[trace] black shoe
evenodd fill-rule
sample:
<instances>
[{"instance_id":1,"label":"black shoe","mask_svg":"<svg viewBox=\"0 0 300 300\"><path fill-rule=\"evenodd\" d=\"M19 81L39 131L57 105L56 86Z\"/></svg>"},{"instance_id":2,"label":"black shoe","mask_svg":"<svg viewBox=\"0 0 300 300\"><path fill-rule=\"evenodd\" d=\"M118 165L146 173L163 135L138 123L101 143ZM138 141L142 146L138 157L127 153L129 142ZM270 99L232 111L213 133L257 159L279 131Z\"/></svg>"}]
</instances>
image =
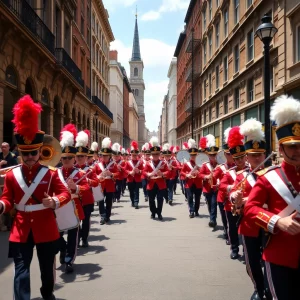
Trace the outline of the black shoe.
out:
<instances>
[{"instance_id":1,"label":"black shoe","mask_svg":"<svg viewBox=\"0 0 300 300\"><path fill-rule=\"evenodd\" d=\"M230 245L230 242L227 238L226 243L226 245Z\"/></svg>"},{"instance_id":2,"label":"black shoe","mask_svg":"<svg viewBox=\"0 0 300 300\"><path fill-rule=\"evenodd\" d=\"M172 202L174 201L170 200L169 201L169 205L172 206Z\"/></svg>"},{"instance_id":3,"label":"black shoe","mask_svg":"<svg viewBox=\"0 0 300 300\"><path fill-rule=\"evenodd\" d=\"M230 258L234 260L238 259L239 255L238 252L232 251L230 255Z\"/></svg>"},{"instance_id":4,"label":"black shoe","mask_svg":"<svg viewBox=\"0 0 300 300\"><path fill-rule=\"evenodd\" d=\"M134 207L134 203L132 203L131 206Z\"/></svg>"},{"instance_id":5,"label":"black shoe","mask_svg":"<svg viewBox=\"0 0 300 300\"><path fill-rule=\"evenodd\" d=\"M104 225L106 223L105 218L101 218L100 223L100 225Z\"/></svg>"},{"instance_id":6,"label":"black shoe","mask_svg":"<svg viewBox=\"0 0 300 300\"><path fill-rule=\"evenodd\" d=\"M213 221L209 221L208 226L212 228L214 227L214 222Z\"/></svg>"},{"instance_id":7,"label":"black shoe","mask_svg":"<svg viewBox=\"0 0 300 300\"><path fill-rule=\"evenodd\" d=\"M85 248L89 247L89 243L87 241L83 241L82 243L82 247Z\"/></svg>"},{"instance_id":8,"label":"black shoe","mask_svg":"<svg viewBox=\"0 0 300 300\"><path fill-rule=\"evenodd\" d=\"M148 197L145 197L145 202L148 202Z\"/></svg>"},{"instance_id":9,"label":"black shoe","mask_svg":"<svg viewBox=\"0 0 300 300\"><path fill-rule=\"evenodd\" d=\"M151 214L151 219L155 219L155 214Z\"/></svg>"},{"instance_id":10,"label":"black shoe","mask_svg":"<svg viewBox=\"0 0 300 300\"><path fill-rule=\"evenodd\" d=\"M194 218L194 213L190 213L189 216L190 218Z\"/></svg>"},{"instance_id":11,"label":"black shoe","mask_svg":"<svg viewBox=\"0 0 300 300\"><path fill-rule=\"evenodd\" d=\"M60 260L60 264L63 265L65 262L66 251L60 251L60 255L59 260Z\"/></svg>"},{"instance_id":12,"label":"black shoe","mask_svg":"<svg viewBox=\"0 0 300 300\"><path fill-rule=\"evenodd\" d=\"M195 216L199 217L200 216L198 212L195 212Z\"/></svg>"},{"instance_id":13,"label":"black shoe","mask_svg":"<svg viewBox=\"0 0 300 300\"><path fill-rule=\"evenodd\" d=\"M44 300L56 300L56 296L55 298L54 294L50 295L52 296L47 297L43 297Z\"/></svg>"},{"instance_id":14,"label":"black shoe","mask_svg":"<svg viewBox=\"0 0 300 300\"><path fill-rule=\"evenodd\" d=\"M162 215L158 215L158 219L162 221L163 219Z\"/></svg>"},{"instance_id":15,"label":"black shoe","mask_svg":"<svg viewBox=\"0 0 300 300\"><path fill-rule=\"evenodd\" d=\"M108 223L110 222L110 218L105 218L105 222Z\"/></svg>"},{"instance_id":16,"label":"black shoe","mask_svg":"<svg viewBox=\"0 0 300 300\"><path fill-rule=\"evenodd\" d=\"M256 291L255 290L250 299L251 300L263 300L264 299L263 295L258 295L260 294Z\"/></svg>"},{"instance_id":17,"label":"black shoe","mask_svg":"<svg viewBox=\"0 0 300 300\"><path fill-rule=\"evenodd\" d=\"M176 195L176 191L174 191L174 195Z\"/></svg>"},{"instance_id":18,"label":"black shoe","mask_svg":"<svg viewBox=\"0 0 300 300\"><path fill-rule=\"evenodd\" d=\"M139 209L139 208L138 204L135 204L135 209Z\"/></svg>"},{"instance_id":19,"label":"black shoe","mask_svg":"<svg viewBox=\"0 0 300 300\"><path fill-rule=\"evenodd\" d=\"M168 204L168 200L166 200L166 204Z\"/></svg>"},{"instance_id":20,"label":"black shoe","mask_svg":"<svg viewBox=\"0 0 300 300\"><path fill-rule=\"evenodd\" d=\"M73 267L71 263L67 263L65 269L65 273L72 273L74 271Z\"/></svg>"}]
</instances>

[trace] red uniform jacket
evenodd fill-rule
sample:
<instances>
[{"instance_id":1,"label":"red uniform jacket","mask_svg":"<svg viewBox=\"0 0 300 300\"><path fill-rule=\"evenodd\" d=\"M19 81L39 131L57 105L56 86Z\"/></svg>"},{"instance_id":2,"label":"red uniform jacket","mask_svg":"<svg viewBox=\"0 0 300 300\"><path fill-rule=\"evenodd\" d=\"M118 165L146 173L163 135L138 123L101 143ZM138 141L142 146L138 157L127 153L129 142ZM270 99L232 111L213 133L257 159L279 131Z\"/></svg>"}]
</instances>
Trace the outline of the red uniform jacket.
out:
<instances>
[{"instance_id":1,"label":"red uniform jacket","mask_svg":"<svg viewBox=\"0 0 300 300\"><path fill-rule=\"evenodd\" d=\"M144 171L143 171L145 178L148 178L147 190L152 190L153 188L156 183L160 191L167 188L165 179L167 175L168 171L167 164L166 166L165 162L158 160L157 162L149 161L144 168ZM161 164L159 169L162 173L164 177L164 178L151 179L148 175L148 174L153 172L154 171L156 167L161 161Z\"/></svg>"},{"instance_id":2,"label":"red uniform jacket","mask_svg":"<svg viewBox=\"0 0 300 300\"><path fill-rule=\"evenodd\" d=\"M97 174L98 175L98 179L101 185L103 191L106 192L111 193L115 192L116 188L115 187L115 179L118 179L119 177L119 171L117 166L115 162L113 162L110 166L108 170L112 173L113 177L111 178L101 178L102 169L105 170L107 165L109 165L111 161L111 160L107 163L109 164L105 164L103 161L98 164L100 168Z\"/></svg>"},{"instance_id":3,"label":"red uniform jacket","mask_svg":"<svg viewBox=\"0 0 300 300\"><path fill-rule=\"evenodd\" d=\"M203 164L200 170L200 177L203 181L203 192L206 193L210 193L212 189L212 188L209 181L205 179L206 176L212 174L214 169L217 165L212 166L210 162L206 162L208 163L203 163ZM217 187L216 188L217 183L216 179L213 177L212 176L213 184L213 190L216 191ZM211 166L211 171L209 167L209 166Z\"/></svg>"},{"instance_id":4,"label":"red uniform jacket","mask_svg":"<svg viewBox=\"0 0 300 300\"><path fill-rule=\"evenodd\" d=\"M142 180L142 174L144 166L143 164L143 160L130 160L126 162L125 170L127 174L127 182L133 182L133 181L137 182L141 182ZM140 171L139 173L135 173L134 176L133 176L129 174L136 166ZM138 163L138 167L137 165Z\"/></svg>"},{"instance_id":5,"label":"red uniform jacket","mask_svg":"<svg viewBox=\"0 0 300 300\"><path fill-rule=\"evenodd\" d=\"M86 180L89 186L89 188L81 191L81 197L82 205L85 206L90 204L94 204L94 198L93 193L91 188L93 187L97 187L99 183L98 180L95 169L86 165L83 165L79 166L78 163L75 167L80 169L87 173L87 172L90 173L86 176Z\"/></svg>"},{"instance_id":6,"label":"red uniform jacket","mask_svg":"<svg viewBox=\"0 0 300 300\"><path fill-rule=\"evenodd\" d=\"M185 188L191 188L194 183L197 189L201 189L202 187L202 180L200 176L200 172L198 174L195 178L188 178L187 175L192 171L196 164L192 161L188 162L190 163L184 163L181 170L180 174L180 178L183 180L185 180ZM191 164L191 167L188 165ZM199 171L201 170L197 170Z\"/></svg>"},{"instance_id":7,"label":"red uniform jacket","mask_svg":"<svg viewBox=\"0 0 300 300\"><path fill-rule=\"evenodd\" d=\"M31 230L32 231L33 237L35 243L42 243L56 240L60 237L56 221L54 210L50 208L32 212L17 211L13 222L9 240L13 242L25 243ZM54 193L56 198L59 202L59 206L63 206L71 199L71 195L64 185L63 185L55 171L49 169L33 193L34 197L39 203L37 203L31 196L25 205L33 205L42 203L42 199L45 198L44 193L48 193L51 197ZM24 194L12 171L9 171L6 175L3 193L1 197L1 201L4 207L1 212L8 213L14 208L14 204L19 204ZM30 169L24 165L21 166L23 174L27 184L31 184L41 167L42 166L38 163Z\"/></svg>"},{"instance_id":8,"label":"red uniform jacket","mask_svg":"<svg viewBox=\"0 0 300 300\"><path fill-rule=\"evenodd\" d=\"M172 158L168 161L166 160L165 162L169 170L167 175L167 179L172 180L174 180L177 176L178 165L177 161L173 158Z\"/></svg>"},{"instance_id":9,"label":"red uniform jacket","mask_svg":"<svg viewBox=\"0 0 300 300\"><path fill-rule=\"evenodd\" d=\"M229 169L234 167L236 165L234 164L221 164L223 165L219 165L214 169L213 176L217 182L221 182L221 181L224 176L228 171ZM223 191L219 189L217 196L217 202L219 202L224 203L225 201L226 195Z\"/></svg>"},{"instance_id":10,"label":"red uniform jacket","mask_svg":"<svg viewBox=\"0 0 300 300\"><path fill-rule=\"evenodd\" d=\"M152 160L150 158L145 157L143 160L143 166L145 167L148 161L149 162ZM144 172L143 171L142 174L141 179L144 180L142 179L147 179L147 176L146 178Z\"/></svg>"},{"instance_id":11,"label":"red uniform jacket","mask_svg":"<svg viewBox=\"0 0 300 300\"><path fill-rule=\"evenodd\" d=\"M118 168L119 172L118 179L116 180L122 180L126 178L127 178L127 174L125 170L126 165L126 161L122 160L118 160L120 161L115 161L116 164Z\"/></svg>"},{"instance_id":12,"label":"red uniform jacket","mask_svg":"<svg viewBox=\"0 0 300 300\"><path fill-rule=\"evenodd\" d=\"M82 204L82 195L85 191L90 190L90 187L85 178L78 183L79 189L75 190L70 190L73 199L75 203L78 216L80 220L83 220L85 217ZM61 170L62 170L62 174L65 180L66 180L71 177L69 176L78 168L72 167L74 168L66 168L62 167ZM85 173L84 172L80 170L77 174L72 177L73 181L75 182L82 178Z\"/></svg>"},{"instance_id":13,"label":"red uniform jacket","mask_svg":"<svg viewBox=\"0 0 300 300\"><path fill-rule=\"evenodd\" d=\"M271 218L279 213L288 206L270 183L265 177L263 173L258 179L250 194L244 210L244 215L253 227L256 224L268 231L268 225ZM271 235L271 238L263 253L263 259L272 263L292 268L299 268L300 254L300 235L290 235L276 228L275 229L275 234ZM291 182L297 192L300 193L300 173L296 171L295 166L290 165L283 161L281 167L289 181ZM279 176L282 177L279 168L275 170ZM268 205L268 210L263 208L264 203ZM268 169L264 169L266 174Z\"/></svg>"}]
</instances>

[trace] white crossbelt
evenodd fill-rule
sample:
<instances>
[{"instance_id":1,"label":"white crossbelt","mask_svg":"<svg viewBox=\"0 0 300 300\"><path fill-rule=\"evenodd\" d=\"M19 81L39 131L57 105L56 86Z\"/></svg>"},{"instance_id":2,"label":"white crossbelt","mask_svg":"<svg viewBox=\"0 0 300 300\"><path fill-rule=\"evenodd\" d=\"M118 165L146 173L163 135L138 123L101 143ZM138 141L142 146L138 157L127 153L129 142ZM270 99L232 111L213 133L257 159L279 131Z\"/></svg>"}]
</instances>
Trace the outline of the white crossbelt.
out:
<instances>
[{"instance_id":1,"label":"white crossbelt","mask_svg":"<svg viewBox=\"0 0 300 300\"><path fill-rule=\"evenodd\" d=\"M14 206L16 210L26 212L31 212L43 210L48 209L48 207L46 207L42 204L27 205L21 204L15 204Z\"/></svg>"}]
</instances>

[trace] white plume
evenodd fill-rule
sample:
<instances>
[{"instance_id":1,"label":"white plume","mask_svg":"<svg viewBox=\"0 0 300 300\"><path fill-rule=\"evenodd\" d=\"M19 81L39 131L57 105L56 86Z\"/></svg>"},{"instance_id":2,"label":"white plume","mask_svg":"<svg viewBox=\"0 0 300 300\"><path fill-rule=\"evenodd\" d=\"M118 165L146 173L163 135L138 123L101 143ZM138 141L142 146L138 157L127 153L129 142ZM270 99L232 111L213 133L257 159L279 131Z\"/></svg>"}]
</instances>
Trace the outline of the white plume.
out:
<instances>
[{"instance_id":1,"label":"white plume","mask_svg":"<svg viewBox=\"0 0 300 300\"><path fill-rule=\"evenodd\" d=\"M63 131L61 134L61 139L60 144L62 148L69 146L74 146L74 136L71 132L67 131Z\"/></svg>"},{"instance_id":2,"label":"white plume","mask_svg":"<svg viewBox=\"0 0 300 300\"><path fill-rule=\"evenodd\" d=\"M88 144L88 138L89 140L88 134L83 131L80 131L77 136L76 139L76 143L75 147L86 147Z\"/></svg>"},{"instance_id":3,"label":"white plume","mask_svg":"<svg viewBox=\"0 0 300 300\"><path fill-rule=\"evenodd\" d=\"M122 148L121 150L121 154L125 154L126 151L125 148Z\"/></svg>"},{"instance_id":4,"label":"white plume","mask_svg":"<svg viewBox=\"0 0 300 300\"><path fill-rule=\"evenodd\" d=\"M228 139L229 133L231 129L231 127L228 127L224 132L224 141L226 145L228 143Z\"/></svg>"},{"instance_id":5,"label":"white plume","mask_svg":"<svg viewBox=\"0 0 300 300\"><path fill-rule=\"evenodd\" d=\"M144 149L145 151L149 151L150 147L149 143L146 142L144 145Z\"/></svg>"},{"instance_id":6,"label":"white plume","mask_svg":"<svg viewBox=\"0 0 300 300\"><path fill-rule=\"evenodd\" d=\"M91 150L93 151L97 151L98 149L98 143L96 142L92 142L91 146Z\"/></svg>"},{"instance_id":7,"label":"white plume","mask_svg":"<svg viewBox=\"0 0 300 300\"><path fill-rule=\"evenodd\" d=\"M246 137L248 139L246 140L251 140L259 142L263 140L264 138L264 133L262 130L262 123L255 119L255 118L251 118L247 120L241 125L240 126L240 133Z\"/></svg>"},{"instance_id":8,"label":"white plume","mask_svg":"<svg viewBox=\"0 0 300 300\"><path fill-rule=\"evenodd\" d=\"M209 134L206 136L207 142L207 148L214 147L216 146L216 141L215 137L211 134Z\"/></svg>"},{"instance_id":9,"label":"white plume","mask_svg":"<svg viewBox=\"0 0 300 300\"><path fill-rule=\"evenodd\" d=\"M119 143L114 143L112 146L112 150L116 152L120 152L121 147Z\"/></svg>"},{"instance_id":10,"label":"white plume","mask_svg":"<svg viewBox=\"0 0 300 300\"><path fill-rule=\"evenodd\" d=\"M197 148L196 143L197 142L193 139L189 139L188 141L188 145L190 149L193 148Z\"/></svg>"},{"instance_id":11,"label":"white plume","mask_svg":"<svg viewBox=\"0 0 300 300\"><path fill-rule=\"evenodd\" d=\"M170 149L170 145L171 144L167 143L163 145L163 151L168 151Z\"/></svg>"},{"instance_id":12,"label":"white plume","mask_svg":"<svg viewBox=\"0 0 300 300\"><path fill-rule=\"evenodd\" d=\"M110 148L111 146L111 139L108 137L107 137L103 139L102 142L102 148Z\"/></svg>"},{"instance_id":13,"label":"white plume","mask_svg":"<svg viewBox=\"0 0 300 300\"><path fill-rule=\"evenodd\" d=\"M159 143L158 142L158 138L155 136L153 136L150 140L150 144L154 147L158 147Z\"/></svg>"},{"instance_id":14,"label":"white plume","mask_svg":"<svg viewBox=\"0 0 300 300\"><path fill-rule=\"evenodd\" d=\"M271 108L270 117L271 120L275 122L278 127L282 126L282 125L298 121L300 121L300 102L292 97L288 97L287 95L283 95L279 97L278 96L275 101Z\"/></svg>"}]
</instances>

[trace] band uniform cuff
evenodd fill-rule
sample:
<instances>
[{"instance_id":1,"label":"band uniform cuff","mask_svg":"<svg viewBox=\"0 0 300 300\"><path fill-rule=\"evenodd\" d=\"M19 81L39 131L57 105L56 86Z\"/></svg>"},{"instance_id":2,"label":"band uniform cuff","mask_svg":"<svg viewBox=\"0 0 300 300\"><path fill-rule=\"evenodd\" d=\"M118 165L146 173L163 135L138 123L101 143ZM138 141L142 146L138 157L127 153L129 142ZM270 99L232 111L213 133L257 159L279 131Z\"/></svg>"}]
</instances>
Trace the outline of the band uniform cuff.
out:
<instances>
[{"instance_id":1,"label":"band uniform cuff","mask_svg":"<svg viewBox=\"0 0 300 300\"><path fill-rule=\"evenodd\" d=\"M56 205L55 209L58 209L60 207L60 203L58 198L57 197L53 197L51 198L55 201Z\"/></svg>"},{"instance_id":2,"label":"band uniform cuff","mask_svg":"<svg viewBox=\"0 0 300 300\"><path fill-rule=\"evenodd\" d=\"M5 211L6 206L4 202L2 201L0 201L1 205L2 203L2 208L0 210L0 215L2 215Z\"/></svg>"},{"instance_id":3,"label":"band uniform cuff","mask_svg":"<svg viewBox=\"0 0 300 300\"><path fill-rule=\"evenodd\" d=\"M80 191L80 186L78 185L76 185L76 189L75 194L77 194L78 195Z\"/></svg>"},{"instance_id":4,"label":"band uniform cuff","mask_svg":"<svg viewBox=\"0 0 300 300\"><path fill-rule=\"evenodd\" d=\"M275 226L277 222L281 217L277 215L275 215L271 217L268 223L267 228L270 233L274 234Z\"/></svg>"}]
</instances>

